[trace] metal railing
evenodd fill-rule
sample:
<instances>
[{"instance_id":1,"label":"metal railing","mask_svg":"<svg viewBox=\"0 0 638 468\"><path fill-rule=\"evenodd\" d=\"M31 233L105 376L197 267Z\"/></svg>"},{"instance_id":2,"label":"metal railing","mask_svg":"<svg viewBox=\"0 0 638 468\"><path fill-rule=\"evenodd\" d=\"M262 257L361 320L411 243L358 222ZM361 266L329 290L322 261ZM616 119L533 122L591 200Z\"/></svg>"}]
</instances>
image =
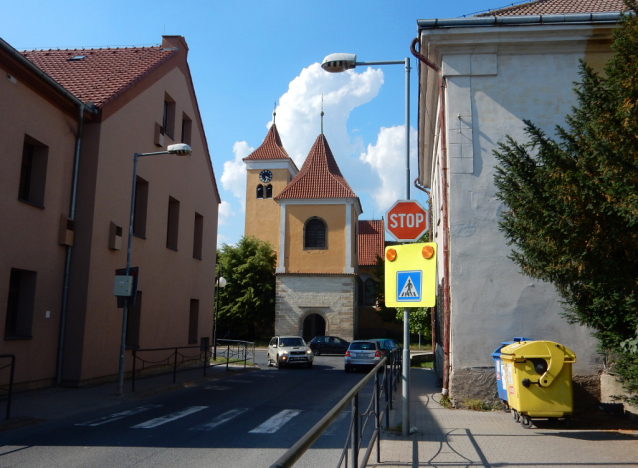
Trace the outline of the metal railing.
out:
<instances>
[{"instance_id":1,"label":"metal railing","mask_svg":"<svg viewBox=\"0 0 638 468\"><path fill-rule=\"evenodd\" d=\"M212 362L212 345L201 346L137 349L132 349L133 365L131 380L132 392L134 392L136 379L142 374L157 375L173 372L173 383L176 383L178 370L190 370L201 368L205 378L208 367L226 364L227 371L230 363L243 362L246 368L248 357L252 352L252 359L254 363L255 349L255 343L236 340L218 340L218 349L220 341L226 343L218 353L225 357L225 362ZM141 352L147 355L141 358Z\"/></svg>"},{"instance_id":2,"label":"metal railing","mask_svg":"<svg viewBox=\"0 0 638 468\"><path fill-rule=\"evenodd\" d=\"M333 422L344 409L350 404L352 409L351 421L343 450L336 467L366 467L376 442L376 453L377 463L381 463L380 441L382 422L385 418L385 428L389 427L389 412L392 408L393 395L396 390L401 373L401 350L394 350L386 357L355 386L329 412L269 468L287 468L293 466ZM371 399L364 412L360 412L359 396L366 384L374 378L374 386ZM363 436L370 422L374 422L374 429L359 465L359 458ZM348 455L350 451L350 466Z\"/></svg>"},{"instance_id":3,"label":"metal railing","mask_svg":"<svg viewBox=\"0 0 638 468\"><path fill-rule=\"evenodd\" d=\"M7 401L6 408L5 418L8 419L10 418L10 413L12 400L14 379L15 365L16 360L15 355L11 354L0 354L0 359L8 359L10 360L9 364L6 364L0 367L0 371L9 368L9 381L8 388L6 385L0 386L0 390L3 394L2 399Z\"/></svg>"}]
</instances>

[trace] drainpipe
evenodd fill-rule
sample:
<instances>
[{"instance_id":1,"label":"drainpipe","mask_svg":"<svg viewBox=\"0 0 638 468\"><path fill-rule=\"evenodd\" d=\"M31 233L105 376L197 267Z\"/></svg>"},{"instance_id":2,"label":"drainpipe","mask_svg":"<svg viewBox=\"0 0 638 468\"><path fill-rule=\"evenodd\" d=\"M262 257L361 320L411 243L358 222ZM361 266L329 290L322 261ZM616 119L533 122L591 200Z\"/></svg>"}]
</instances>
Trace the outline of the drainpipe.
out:
<instances>
[{"instance_id":1,"label":"drainpipe","mask_svg":"<svg viewBox=\"0 0 638 468\"><path fill-rule=\"evenodd\" d=\"M56 372L55 382L56 386L61 386L62 375L67 316L68 306L68 295L72 254L73 246L67 246L66 251L65 264L63 280L62 302L61 306L60 323L58 338L58 346ZM78 106L79 110L79 115L74 154L74 161L70 208L69 213L69 220L75 221L79 165L85 112L97 113L97 110L92 103L86 103L80 102Z\"/></svg>"},{"instance_id":2,"label":"drainpipe","mask_svg":"<svg viewBox=\"0 0 638 468\"><path fill-rule=\"evenodd\" d=\"M449 351L450 347L450 282L449 237L449 224L447 194L448 190L447 171L448 171L447 162L446 127L445 122L444 87L440 68L433 63L415 49L416 44L419 43L419 38L415 38L412 42L410 47L413 54L416 58L436 72L438 77L439 91L439 113L441 156L441 184L442 206L443 236L443 265L444 269L443 288L443 351L444 355L443 370L442 395L447 396L449 392L449 383L450 361Z\"/></svg>"}]
</instances>

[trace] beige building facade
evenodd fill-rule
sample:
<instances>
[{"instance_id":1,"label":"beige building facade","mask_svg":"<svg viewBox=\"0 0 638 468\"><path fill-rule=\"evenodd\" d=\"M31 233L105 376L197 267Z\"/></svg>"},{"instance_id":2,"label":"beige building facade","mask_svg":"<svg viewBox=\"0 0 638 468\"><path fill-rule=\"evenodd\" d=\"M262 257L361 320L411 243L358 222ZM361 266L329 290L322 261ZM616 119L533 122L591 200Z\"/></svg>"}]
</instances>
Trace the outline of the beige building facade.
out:
<instances>
[{"instance_id":1,"label":"beige building facade","mask_svg":"<svg viewBox=\"0 0 638 468\"><path fill-rule=\"evenodd\" d=\"M134 153L164 152L169 145L183 141L193 147L191 156L158 155L138 158L132 266L139 267L137 304L128 311L126 370L132 369L131 350L196 345L211 337L213 308L218 205L220 200L187 61L188 46L181 36L165 36L160 47L17 52L3 43L0 70L16 78L0 84L4 104L1 112L3 161L2 210L13 214L12 228L2 233L4 243L14 247L0 255L0 304L9 304L5 311L5 331L0 352L17 355L16 382L31 387L50 385L55 379L66 385L83 385L114 378L117 373L123 310L117 307L113 291L115 270L125 268ZM36 172L45 179L43 202L24 200L19 185L24 183L27 165L37 186ZM32 324L16 335L11 317L28 317ZM47 148L46 168L37 165L39 149ZM23 298L33 296L32 305Z\"/></svg>"}]
</instances>

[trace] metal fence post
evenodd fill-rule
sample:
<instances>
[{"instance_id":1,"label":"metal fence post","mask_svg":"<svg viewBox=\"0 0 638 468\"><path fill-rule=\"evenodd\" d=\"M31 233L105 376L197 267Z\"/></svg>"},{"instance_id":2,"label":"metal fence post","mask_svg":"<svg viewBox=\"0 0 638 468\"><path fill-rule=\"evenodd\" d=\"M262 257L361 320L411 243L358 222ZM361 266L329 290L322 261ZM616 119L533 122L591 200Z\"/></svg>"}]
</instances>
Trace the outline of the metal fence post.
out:
<instances>
[{"instance_id":1,"label":"metal fence post","mask_svg":"<svg viewBox=\"0 0 638 468\"><path fill-rule=\"evenodd\" d=\"M173 379L173 383L177 382L176 381L177 367L177 362L178 352L177 348L175 348L174 357L174 362Z\"/></svg>"},{"instance_id":2,"label":"metal fence post","mask_svg":"<svg viewBox=\"0 0 638 468\"><path fill-rule=\"evenodd\" d=\"M226 366L226 371L228 371L229 364L230 352L230 342L227 346Z\"/></svg>"},{"instance_id":3,"label":"metal fence post","mask_svg":"<svg viewBox=\"0 0 638 468\"><path fill-rule=\"evenodd\" d=\"M352 402L352 416L353 420L352 429L351 443L352 457L352 466L356 468L358 465L359 436L359 420L358 407L359 409L358 398L359 396L358 393L354 395Z\"/></svg>"},{"instance_id":4,"label":"metal fence post","mask_svg":"<svg viewBox=\"0 0 638 468\"><path fill-rule=\"evenodd\" d=\"M132 351L133 366L132 373L132 392L136 391L135 390L135 385L136 365L136 351L134 348Z\"/></svg>"},{"instance_id":5,"label":"metal fence post","mask_svg":"<svg viewBox=\"0 0 638 468\"><path fill-rule=\"evenodd\" d=\"M375 375L375 380L374 384L375 388L375 428L377 431L377 463L380 463L380 445L381 441L380 422L380 404L379 375L379 370ZM386 370L386 366L383 367L384 375Z\"/></svg>"}]
</instances>

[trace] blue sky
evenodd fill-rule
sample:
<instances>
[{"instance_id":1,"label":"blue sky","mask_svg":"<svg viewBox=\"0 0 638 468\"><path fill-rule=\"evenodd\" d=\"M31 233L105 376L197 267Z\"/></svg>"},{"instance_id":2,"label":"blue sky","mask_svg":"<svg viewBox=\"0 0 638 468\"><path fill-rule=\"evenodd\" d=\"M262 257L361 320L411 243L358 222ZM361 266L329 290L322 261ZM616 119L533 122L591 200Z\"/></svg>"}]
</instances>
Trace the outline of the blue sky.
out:
<instances>
[{"instance_id":1,"label":"blue sky","mask_svg":"<svg viewBox=\"0 0 638 468\"><path fill-rule=\"evenodd\" d=\"M317 66L327 54L338 52L356 53L358 61L411 60L411 142L416 142L417 93L417 65L409 50L410 41L417 35L416 20L426 18L451 18L510 5L504 0L460 0L444 2L428 0L321 0L246 0L120 1L62 0L58 2L22 0L5 4L0 22L0 37L17 49L104 47L158 45L163 34L184 36L189 46L189 62L215 173L223 202L220 208L219 243L234 243L243 235L244 223L243 200L245 173L240 160L261 144L271 121L274 104L278 102L277 123L284 146L299 168L320 131L321 94L324 94L324 132L344 176L361 200L364 212L360 219L379 219L390 206L405 194L405 75L403 66L359 67L346 73L328 74ZM411 187L412 198L427 204L425 194ZM416 151L411 156L411 179L416 178Z\"/></svg>"}]
</instances>

